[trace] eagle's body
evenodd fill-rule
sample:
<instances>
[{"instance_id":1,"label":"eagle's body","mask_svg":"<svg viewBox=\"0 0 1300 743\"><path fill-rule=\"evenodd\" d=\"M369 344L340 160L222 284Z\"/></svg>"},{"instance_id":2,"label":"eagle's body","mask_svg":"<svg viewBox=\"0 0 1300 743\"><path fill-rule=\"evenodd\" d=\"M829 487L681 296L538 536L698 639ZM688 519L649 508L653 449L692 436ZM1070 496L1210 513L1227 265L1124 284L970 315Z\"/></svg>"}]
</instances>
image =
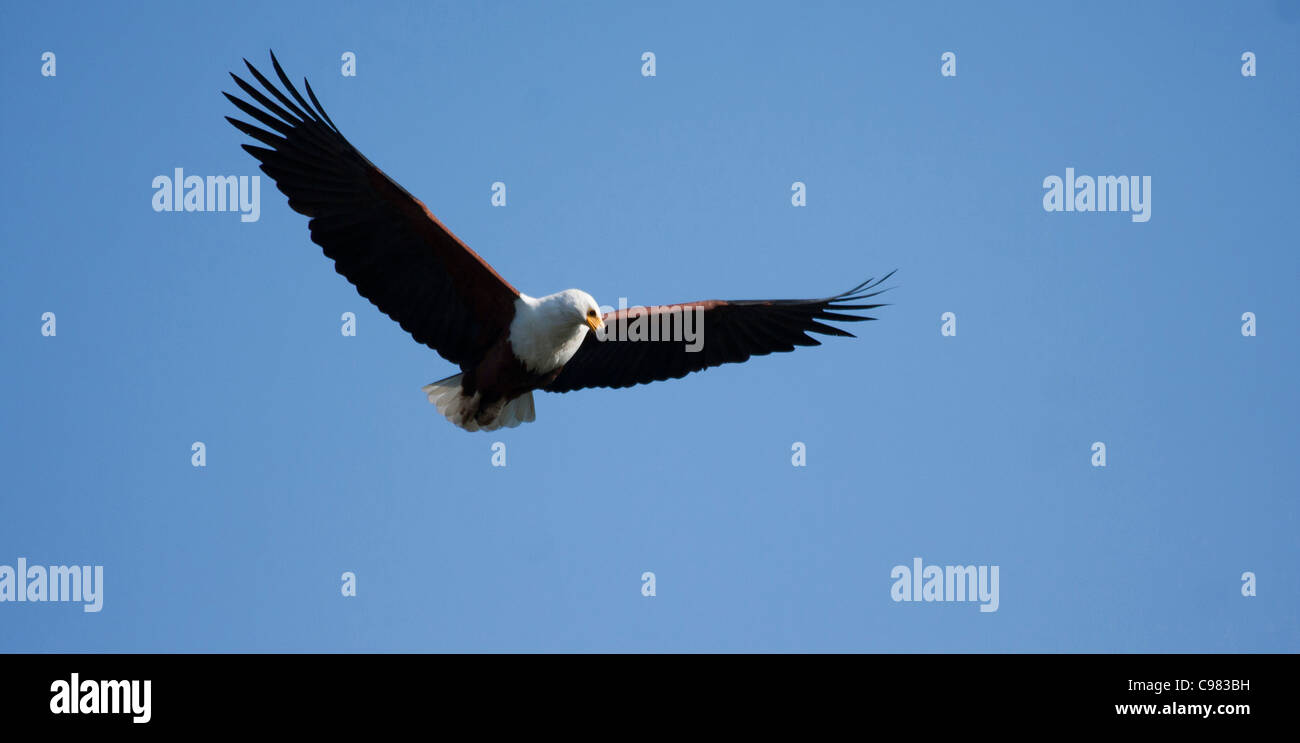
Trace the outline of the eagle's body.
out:
<instances>
[{"instance_id":1,"label":"eagle's body","mask_svg":"<svg viewBox=\"0 0 1300 743\"><path fill-rule=\"evenodd\" d=\"M600 312L593 298L580 290L572 289L537 299L521 293L516 302L508 334L499 340L472 370L426 385L423 389L429 399L448 420L469 431L510 427L536 419L532 391L543 388L553 380L576 353L590 329L586 321L589 312Z\"/></svg>"},{"instance_id":2,"label":"eagle's body","mask_svg":"<svg viewBox=\"0 0 1300 743\"><path fill-rule=\"evenodd\" d=\"M588 387L622 387L674 378L724 363L743 362L753 356L818 344L807 332L851 337L850 333L821 321L851 322L875 319L845 312L873 309L882 305L854 303L880 294L880 281L866 281L847 292L823 299L787 300L705 301L602 313L589 293L572 289L535 299L518 291L408 193L360 154L341 134L306 83L310 104L293 86L272 53L274 71L292 99L245 61L251 74L273 98L236 76L231 77L261 108L226 93L231 102L266 128L226 117L236 128L270 147L243 145L289 198L290 207L310 217L311 237L359 292L416 338L462 369L460 373L423 387L428 399L452 422L469 431L515 426L536 418L532 391L565 392ZM699 344L667 330L684 327L686 312L699 318ZM624 327L630 322L655 328L651 336L603 333L604 325Z\"/></svg>"}]
</instances>

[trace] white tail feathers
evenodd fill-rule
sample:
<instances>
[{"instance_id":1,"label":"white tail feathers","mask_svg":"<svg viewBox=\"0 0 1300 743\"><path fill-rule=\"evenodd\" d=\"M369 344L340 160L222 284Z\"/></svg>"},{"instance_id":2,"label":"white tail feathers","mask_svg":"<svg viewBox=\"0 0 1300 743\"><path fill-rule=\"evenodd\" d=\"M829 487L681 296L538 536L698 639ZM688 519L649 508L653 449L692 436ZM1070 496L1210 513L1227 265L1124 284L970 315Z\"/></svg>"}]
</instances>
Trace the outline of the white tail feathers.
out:
<instances>
[{"instance_id":1,"label":"white tail feathers","mask_svg":"<svg viewBox=\"0 0 1300 743\"><path fill-rule=\"evenodd\" d=\"M438 412L454 424L468 431L493 431L503 427L511 428L535 420L535 408L531 391L510 400L499 400L481 409L479 392L467 397L461 387L462 375L458 374L421 387L430 402L436 406Z\"/></svg>"}]
</instances>

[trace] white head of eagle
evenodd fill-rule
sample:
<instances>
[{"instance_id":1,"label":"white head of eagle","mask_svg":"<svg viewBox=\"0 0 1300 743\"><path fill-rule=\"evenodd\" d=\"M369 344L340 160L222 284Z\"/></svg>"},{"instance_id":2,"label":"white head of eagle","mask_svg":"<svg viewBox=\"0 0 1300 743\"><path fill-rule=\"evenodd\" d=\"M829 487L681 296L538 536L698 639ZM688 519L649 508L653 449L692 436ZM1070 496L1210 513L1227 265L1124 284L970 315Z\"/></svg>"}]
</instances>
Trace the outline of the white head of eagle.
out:
<instances>
[{"instance_id":1,"label":"white head of eagle","mask_svg":"<svg viewBox=\"0 0 1300 743\"><path fill-rule=\"evenodd\" d=\"M589 331L598 331L603 324L599 307L591 295L579 289L569 289L538 299L522 294L516 302L515 315L510 327L509 337L513 352L530 372L545 374L564 366L578 350Z\"/></svg>"},{"instance_id":2,"label":"white head of eagle","mask_svg":"<svg viewBox=\"0 0 1300 743\"><path fill-rule=\"evenodd\" d=\"M537 299L520 292L437 219L428 208L367 159L341 133L304 79L306 98L297 90L271 53L279 87L245 60L246 67L260 88L232 74L235 83L256 105L226 92L227 99L261 126L226 116L235 127L260 143L242 145L288 197L289 207L309 217L310 237L359 292L415 338L460 368L461 372L423 387L429 401L454 424L469 431L492 430L534 420L533 390L561 393L591 387L619 388L682 377L694 371L820 343L809 334L853 337L851 333L827 322L859 322L875 318L856 313L884 305L862 302L878 295L891 273L828 298L795 300L715 300L622 309L602 315L592 296L575 288ZM688 345L680 334L646 341L638 334L597 334L603 324L638 322L664 327L688 310L709 328L700 345Z\"/></svg>"}]
</instances>

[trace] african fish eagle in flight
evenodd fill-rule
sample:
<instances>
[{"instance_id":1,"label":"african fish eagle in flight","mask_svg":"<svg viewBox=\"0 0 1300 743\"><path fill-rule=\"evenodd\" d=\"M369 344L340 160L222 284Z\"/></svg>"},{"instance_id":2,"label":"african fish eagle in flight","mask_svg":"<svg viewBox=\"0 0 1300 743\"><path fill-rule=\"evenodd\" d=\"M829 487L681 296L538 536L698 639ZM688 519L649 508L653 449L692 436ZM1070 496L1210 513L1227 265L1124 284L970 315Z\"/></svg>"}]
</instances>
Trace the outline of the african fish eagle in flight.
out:
<instances>
[{"instance_id":1,"label":"african fish eagle in flight","mask_svg":"<svg viewBox=\"0 0 1300 743\"><path fill-rule=\"evenodd\" d=\"M224 92L233 104L266 128L226 116L238 130L268 146L242 145L287 196L290 208L309 217L310 237L358 292L422 343L461 368L461 372L422 388L439 412L462 429L491 431L536 419L532 391L566 392L589 387L619 388L674 378L718 365L820 343L806 333L853 337L851 333L820 321L851 322L875 318L843 312L870 310L884 305L858 303L880 294L884 277L831 297L805 300L706 301L654 307L622 309L602 315L595 300L585 291L570 289L536 299L517 290L445 226L420 202L355 149L325 112L306 79L307 103L271 53L273 69L293 100L244 59L249 72L266 93L232 73L235 83L262 108ZM664 341L603 332L602 327L649 320L651 324L688 311L703 319L703 342L690 349L681 334Z\"/></svg>"}]
</instances>

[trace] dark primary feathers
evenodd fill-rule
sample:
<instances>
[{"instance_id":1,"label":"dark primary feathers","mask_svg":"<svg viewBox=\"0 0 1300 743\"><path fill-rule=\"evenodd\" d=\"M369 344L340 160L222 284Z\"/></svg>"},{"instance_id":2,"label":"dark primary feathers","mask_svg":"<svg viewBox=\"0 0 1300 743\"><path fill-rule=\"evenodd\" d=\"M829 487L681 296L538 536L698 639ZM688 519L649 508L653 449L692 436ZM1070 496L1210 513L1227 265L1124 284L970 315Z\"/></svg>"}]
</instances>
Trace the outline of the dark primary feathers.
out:
<instances>
[{"instance_id":1,"label":"dark primary feathers","mask_svg":"<svg viewBox=\"0 0 1300 743\"><path fill-rule=\"evenodd\" d=\"M853 322L876 319L844 312L869 310L884 306L878 303L858 304L885 291L879 287L893 272L877 280L869 280L845 293L824 299L723 301L717 300L647 308L631 308L606 314L603 319L607 325L633 321L638 314L648 313L647 321L659 320L664 313L703 306L703 347L690 353L685 340L635 341L598 338L595 332L589 332L575 356L565 365L557 378L543 389L554 392L565 392L590 387L623 387L681 377L689 373L726 363L744 362L752 356L791 351L797 346L821 345L807 333L853 337L851 333L820 321Z\"/></svg>"},{"instance_id":2,"label":"dark primary feathers","mask_svg":"<svg viewBox=\"0 0 1300 743\"><path fill-rule=\"evenodd\" d=\"M237 85L261 107L226 93L226 98L265 129L227 116L236 128L270 148L243 144L287 197L292 208L310 218L311 237L335 263L336 270L356 286L358 291L419 341L460 366L474 363L509 326L519 292L445 227L416 199L369 161L346 140L322 108L308 82L304 82L310 105L290 82L272 52L273 68L292 100L245 60L248 70L266 93L231 73Z\"/></svg>"}]
</instances>

